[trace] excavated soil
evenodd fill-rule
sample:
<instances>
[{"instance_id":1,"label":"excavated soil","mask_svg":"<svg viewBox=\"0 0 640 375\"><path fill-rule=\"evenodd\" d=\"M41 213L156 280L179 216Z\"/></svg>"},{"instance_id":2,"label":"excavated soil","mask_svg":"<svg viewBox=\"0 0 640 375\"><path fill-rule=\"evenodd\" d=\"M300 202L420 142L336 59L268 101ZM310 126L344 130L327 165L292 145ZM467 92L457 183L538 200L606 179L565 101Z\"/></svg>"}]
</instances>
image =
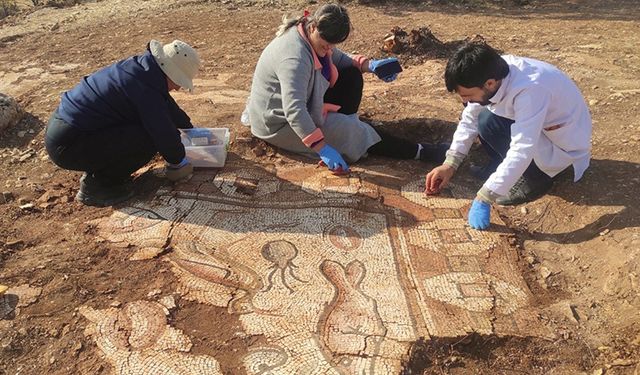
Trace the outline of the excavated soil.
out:
<instances>
[{"instance_id":1,"label":"excavated soil","mask_svg":"<svg viewBox=\"0 0 640 375\"><path fill-rule=\"evenodd\" d=\"M215 373L214 357L222 374L252 373L239 358L251 358L256 347L269 348L273 341L263 335L240 331L247 317L215 303L201 304L171 261L182 249L166 246L144 261L131 261L132 254L143 256L155 250L133 240L117 243L105 238L98 224L123 212L122 208L88 208L73 201L79 174L58 169L47 159L43 144L43 129L61 94L96 69L143 50L149 39L188 41L198 49L204 63L193 95L178 93L175 98L199 126L231 128L232 140L228 156L228 165L277 171L312 169L314 164L256 141L239 121L256 60L285 13L296 14L317 4L290 2L143 1L106 0L67 8L40 8L0 20L0 91L15 98L23 111L20 121L0 134L0 183L0 283L11 288L0 300L0 374L86 374L117 373L113 364L121 353L140 349L129 365L153 357L160 363L183 363ZM637 193L640 189L640 97L639 12L636 1L532 1L528 2L438 1L420 3L388 2L348 2L355 30L342 49L372 56L398 55L405 69L397 81L389 85L367 76L361 111L365 120L413 140L440 141L451 137L461 109L460 101L444 89L443 72L451 46L478 35L501 51L546 60L565 70L583 91L594 120L592 165L580 182L573 184L571 172L560 175L549 196L516 208L496 208L505 246L513 254L511 275L528 290L527 305L536 311L536 327L550 334L426 334L403 351L402 374L549 374L640 374L640 225ZM383 196L392 196L400 177L424 175L433 166L371 157L357 164L362 174L379 169L387 172L362 179L377 187ZM184 194L186 187L171 185L160 176L161 160L157 160L135 178L140 204L155 204L159 197ZM261 195L256 179L233 184L243 196ZM453 181L472 190L481 185L468 176L466 164ZM396 37L397 50L382 50L391 29ZM136 331L135 315L147 319L148 331ZM351 207L364 213L382 199ZM469 159L481 162L484 157L476 146ZM286 274L291 289L300 282ZM194 176L206 180L209 171L200 171ZM439 310L445 318L456 309ZM428 273L433 265L425 263L421 271ZM160 357L144 356L154 349ZM113 349L104 342L122 343ZM141 340L127 343L122 336Z\"/></svg>"}]
</instances>

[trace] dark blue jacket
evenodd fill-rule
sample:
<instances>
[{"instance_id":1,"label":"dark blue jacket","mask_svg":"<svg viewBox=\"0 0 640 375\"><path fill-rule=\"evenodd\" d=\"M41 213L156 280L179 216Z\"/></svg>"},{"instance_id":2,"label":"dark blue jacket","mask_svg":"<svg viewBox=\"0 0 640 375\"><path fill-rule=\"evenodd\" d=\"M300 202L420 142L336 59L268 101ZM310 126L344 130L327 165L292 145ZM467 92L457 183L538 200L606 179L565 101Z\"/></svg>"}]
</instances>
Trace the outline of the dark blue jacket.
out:
<instances>
[{"instance_id":1,"label":"dark blue jacket","mask_svg":"<svg viewBox=\"0 0 640 375\"><path fill-rule=\"evenodd\" d=\"M118 126L141 126L147 131L157 150L168 163L178 163L186 156L177 128L192 128L189 117L178 106L169 94L166 77L148 50L143 56L134 56L106 67L84 78L79 84L69 91L64 93L58 111L59 117L78 130L89 132L103 128Z\"/></svg>"}]
</instances>

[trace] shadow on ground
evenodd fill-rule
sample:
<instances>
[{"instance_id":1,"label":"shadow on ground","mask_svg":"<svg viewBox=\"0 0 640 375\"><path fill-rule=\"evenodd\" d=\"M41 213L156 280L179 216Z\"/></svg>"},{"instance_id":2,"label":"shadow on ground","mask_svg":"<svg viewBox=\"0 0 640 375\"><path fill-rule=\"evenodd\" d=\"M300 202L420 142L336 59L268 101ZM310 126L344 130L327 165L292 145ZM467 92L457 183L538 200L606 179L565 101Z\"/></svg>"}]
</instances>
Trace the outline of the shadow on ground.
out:
<instances>
[{"instance_id":1,"label":"shadow on ground","mask_svg":"<svg viewBox=\"0 0 640 375\"><path fill-rule=\"evenodd\" d=\"M533 233L533 238L540 241L550 241L567 244L574 244L587 241L598 236L601 231L606 228L612 230L640 227L640 216L638 199L637 195L640 190L640 164L624 161L601 159L591 159L591 165L581 180L577 183L572 182L570 173L564 174L550 193L578 206L590 206L621 207L617 213L606 213L591 223L579 229L562 233Z\"/></svg>"}]
</instances>

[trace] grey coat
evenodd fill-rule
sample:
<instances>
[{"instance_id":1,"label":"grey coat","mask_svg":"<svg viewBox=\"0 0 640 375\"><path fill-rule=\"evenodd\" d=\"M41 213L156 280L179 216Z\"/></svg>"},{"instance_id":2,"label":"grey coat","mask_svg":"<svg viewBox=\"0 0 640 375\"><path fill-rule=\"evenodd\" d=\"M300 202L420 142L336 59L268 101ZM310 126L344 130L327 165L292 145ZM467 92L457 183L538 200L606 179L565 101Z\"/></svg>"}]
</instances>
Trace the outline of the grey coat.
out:
<instances>
[{"instance_id":1,"label":"grey coat","mask_svg":"<svg viewBox=\"0 0 640 375\"><path fill-rule=\"evenodd\" d=\"M294 152L317 157L316 153L301 141L319 127L324 134L325 142L340 152L346 160L352 162L361 158L372 145L380 141L380 137L371 126L359 120L358 116L333 113L323 116L323 97L330 84L315 62L314 53L309 43L300 34L295 26L289 29L281 36L275 38L264 50L257 64L247 107L252 134L278 147ZM356 60L334 47L332 60L338 70L357 64Z\"/></svg>"}]
</instances>

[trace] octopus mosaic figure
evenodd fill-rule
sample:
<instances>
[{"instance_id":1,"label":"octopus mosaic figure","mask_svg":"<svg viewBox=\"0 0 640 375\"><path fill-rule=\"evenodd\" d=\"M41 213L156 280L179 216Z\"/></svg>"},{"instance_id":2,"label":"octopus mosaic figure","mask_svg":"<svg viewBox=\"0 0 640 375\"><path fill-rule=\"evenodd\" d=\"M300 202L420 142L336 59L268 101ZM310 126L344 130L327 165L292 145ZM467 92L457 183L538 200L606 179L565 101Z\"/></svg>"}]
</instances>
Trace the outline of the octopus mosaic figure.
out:
<instances>
[{"instance_id":1,"label":"octopus mosaic figure","mask_svg":"<svg viewBox=\"0 0 640 375\"><path fill-rule=\"evenodd\" d=\"M268 284L262 292L267 292L273 287L274 281L274 276L279 273L282 284L292 293L294 293L294 289L289 285L286 278L287 272L293 279L303 283L307 282L295 275L294 270L297 266L293 263L293 259L298 255L298 251L295 245L288 241L284 240L275 240L267 243L262 247L261 252L262 256L268 261L273 263L272 269L267 276Z\"/></svg>"}]
</instances>

